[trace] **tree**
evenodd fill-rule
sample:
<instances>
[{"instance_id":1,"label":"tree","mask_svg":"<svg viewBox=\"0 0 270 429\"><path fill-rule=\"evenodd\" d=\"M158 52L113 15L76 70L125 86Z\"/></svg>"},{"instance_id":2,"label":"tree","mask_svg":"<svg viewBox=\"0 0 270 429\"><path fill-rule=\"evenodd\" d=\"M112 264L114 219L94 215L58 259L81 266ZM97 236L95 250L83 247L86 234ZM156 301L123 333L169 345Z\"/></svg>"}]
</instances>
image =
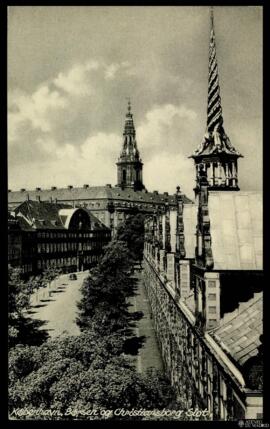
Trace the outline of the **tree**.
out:
<instances>
[{"instance_id":1,"label":"tree","mask_svg":"<svg viewBox=\"0 0 270 429\"><path fill-rule=\"evenodd\" d=\"M127 217L123 223L119 225L117 232L117 239L126 243L130 253L135 263L136 262L141 262L143 258L144 240L144 222L145 216L141 213L134 209L132 213Z\"/></svg>"},{"instance_id":2,"label":"tree","mask_svg":"<svg viewBox=\"0 0 270 429\"><path fill-rule=\"evenodd\" d=\"M47 331L40 329L44 323L38 320L33 320L26 316L26 311L30 306L30 297L31 287L28 282L22 281L22 270L15 268L9 267L8 274L8 316L9 338L9 344L11 347L17 344L40 344L48 338Z\"/></svg>"},{"instance_id":3,"label":"tree","mask_svg":"<svg viewBox=\"0 0 270 429\"><path fill-rule=\"evenodd\" d=\"M128 298L134 294L135 283L130 270L132 262L126 243L115 240L107 246L105 253L98 266L92 269L89 276L84 282L81 290L82 294L82 299L78 304L79 314L77 320L78 325L82 331L94 326L99 335L101 336L111 333L117 333L122 336L125 340L123 344L123 352L132 354L136 354L143 343L145 337L135 337L133 333L134 322L143 316L142 312L130 312Z\"/></svg>"},{"instance_id":4,"label":"tree","mask_svg":"<svg viewBox=\"0 0 270 429\"><path fill-rule=\"evenodd\" d=\"M69 336L48 341L40 346L17 346L11 350L9 360L9 408L11 413L14 408L30 407L34 408L45 407L65 413L68 408L91 409L114 409L122 407L128 409L143 407L147 409L167 407L174 398L174 393L167 380L156 371L152 370L146 374L138 374L128 358L124 357L121 352L122 347L121 340L117 334L100 337L93 328L77 337Z\"/></svg>"}]
</instances>

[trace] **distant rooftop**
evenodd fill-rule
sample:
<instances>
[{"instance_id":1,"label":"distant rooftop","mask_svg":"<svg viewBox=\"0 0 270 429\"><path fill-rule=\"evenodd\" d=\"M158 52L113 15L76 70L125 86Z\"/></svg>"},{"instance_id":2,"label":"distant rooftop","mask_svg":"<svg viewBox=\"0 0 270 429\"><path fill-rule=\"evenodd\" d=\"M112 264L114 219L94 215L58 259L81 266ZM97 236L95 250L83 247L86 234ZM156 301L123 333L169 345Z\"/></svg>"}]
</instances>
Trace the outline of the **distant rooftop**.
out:
<instances>
[{"instance_id":1,"label":"distant rooftop","mask_svg":"<svg viewBox=\"0 0 270 429\"><path fill-rule=\"evenodd\" d=\"M88 209L76 208L70 205L61 203L53 203L45 201L37 201L27 200L17 206L14 211L22 229L34 230L39 229L66 229L66 221L71 218L74 213L79 210L86 211L89 217L92 229L106 229L106 226L93 215Z\"/></svg>"},{"instance_id":2,"label":"distant rooftop","mask_svg":"<svg viewBox=\"0 0 270 429\"><path fill-rule=\"evenodd\" d=\"M118 187L112 187L111 185L101 186L91 186L85 185L82 187L73 187L70 185L65 188L58 188L52 185L51 189L44 189L38 188L34 190L28 190L24 189L16 191L8 191L8 200L9 204L19 203L27 199L34 200L38 197L43 201L49 201L50 199L59 201L65 201L97 199L101 199L120 200L153 203L162 203L167 201L171 204L175 204L175 199L174 195L169 195L168 193L148 192L144 190L142 191L135 191L132 189L122 189ZM183 195L184 203L192 202L189 198Z\"/></svg>"}]
</instances>

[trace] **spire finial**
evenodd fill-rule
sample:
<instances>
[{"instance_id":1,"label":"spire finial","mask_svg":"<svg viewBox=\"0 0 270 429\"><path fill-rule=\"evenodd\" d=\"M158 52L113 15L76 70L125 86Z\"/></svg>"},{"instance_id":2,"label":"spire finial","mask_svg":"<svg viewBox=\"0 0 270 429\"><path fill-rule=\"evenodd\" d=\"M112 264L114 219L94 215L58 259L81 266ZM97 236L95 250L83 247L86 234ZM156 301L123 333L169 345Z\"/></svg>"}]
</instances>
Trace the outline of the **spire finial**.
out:
<instances>
[{"instance_id":1,"label":"spire finial","mask_svg":"<svg viewBox=\"0 0 270 429\"><path fill-rule=\"evenodd\" d=\"M128 113L132 112L131 111L131 104L130 97L126 97L128 101Z\"/></svg>"},{"instance_id":2,"label":"spire finial","mask_svg":"<svg viewBox=\"0 0 270 429\"><path fill-rule=\"evenodd\" d=\"M210 18L211 26L211 30L214 30L214 10L213 6L210 6Z\"/></svg>"},{"instance_id":3,"label":"spire finial","mask_svg":"<svg viewBox=\"0 0 270 429\"><path fill-rule=\"evenodd\" d=\"M223 115L221 101L219 79L217 59L214 23L214 10L213 6L210 6L210 30L208 76L208 86L207 109L207 124L204 139L198 148L195 152L195 156L202 155L204 152L209 154L215 152L219 153L223 152L240 156L238 152L231 144L229 139L224 130L223 123Z\"/></svg>"}]
</instances>

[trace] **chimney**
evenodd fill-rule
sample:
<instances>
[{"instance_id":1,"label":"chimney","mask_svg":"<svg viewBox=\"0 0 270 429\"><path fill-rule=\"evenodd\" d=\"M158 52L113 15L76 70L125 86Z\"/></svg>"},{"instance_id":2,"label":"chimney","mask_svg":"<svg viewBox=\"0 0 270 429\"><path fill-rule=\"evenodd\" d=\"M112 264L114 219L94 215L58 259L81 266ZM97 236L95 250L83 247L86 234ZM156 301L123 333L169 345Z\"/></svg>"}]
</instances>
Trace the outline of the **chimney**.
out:
<instances>
[{"instance_id":1,"label":"chimney","mask_svg":"<svg viewBox=\"0 0 270 429\"><path fill-rule=\"evenodd\" d=\"M153 194L158 195L159 193L156 189L155 191L154 189Z\"/></svg>"},{"instance_id":2,"label":"chimney","mask_svg":"<svg viewBox=\"0 0 270 429\"><path fill-rule=\"evenodd\" d=\"M40 195L37 195L36 198L39 203L41 202L41 200Z\"/></svg>"},{"instance_id":3,"label":"chimney","mask_svg":"<svg viewBox=\"0 0 270 429\"><path fill-rule=\"evenodd\" d=\"M170 195L167 193L169 192L167 192L162 193L166 196Z\"/></svg>"},{"instance_id":4,"label":"chimney","mask_svg":"<svg viewBox=\"0 0 270 429\"><path fill-rule=\"evenodd\" d=\"M88 184L84 184L83 187L85 189L89 188L89 185Z\"/></svg>"},{"instance_id":5,"label":"chimney","mask_svg":"<svg viewBox=\"0 0 270 429\"><path fill-rule=\"evenodd\" d=\"M20 190L21 192L25 192L25 188L21 188Z\"/></svg>"},{"instance_id":6,"label":"chimney","mask_svg":"<svg viewBox=\"0 0 270 429\"><path fill-rule=\"evenodd\" d=\"M111 188L112 187L111 184L106 184L106 185L107 188Z\"/></svg>"},{"instance_id":7,"label":"chimney","mask_svg":"<svg viewBox=\"0 0 270 429\"><path fill-rule=\"evenodd\" d=\"M51 189L52 190L56 190L58 188L56 186L52 186Z\"/></svg>"},{"instance_id":8,"label":"chimney","mask_svg":"<svg viewBox=\"0 0 270 429\"><path fill-rule=\"evenodd\" d=\"M66 188L71 189L74 187L72 185L67 185L69 186Z\"/></svg>"},{"instance_id":9,"label":"chimney","mask_svg":"<svg viewBox=\"0 0 270 429\"><path fill-rule=\"evenodd\" d=\"M36 191L41 191L41 188L40 187L36 187Z\"/></svg>"},{"instance_id":10,"label":"chimney","mask_svg":"<svg viewBox=\"0 0 270 429\"><path fill-rule=\"evenodd\" d=\"M50 199L50 203L53 203L53 199L51 195Z\"/></svg>"}]
</instances>

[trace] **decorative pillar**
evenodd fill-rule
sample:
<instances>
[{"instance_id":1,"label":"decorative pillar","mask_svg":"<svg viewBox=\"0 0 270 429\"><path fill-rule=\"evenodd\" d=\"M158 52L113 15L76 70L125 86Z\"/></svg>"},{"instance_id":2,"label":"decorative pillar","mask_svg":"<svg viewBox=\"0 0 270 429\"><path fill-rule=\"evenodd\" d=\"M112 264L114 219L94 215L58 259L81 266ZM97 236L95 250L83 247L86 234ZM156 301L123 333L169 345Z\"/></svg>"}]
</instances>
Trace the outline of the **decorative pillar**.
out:
<instances>
[{"instance_id":1,"label":"decorative pillar","mask_svg":"<svg viewBox=\"0 0 270 429\"><path fill-rule=\"evenodd\" d=\"M175 288L175 257L174 253L167 253L167 278L173 288L174 290Z\"/></svg>"},{"instance_id":2,"label":"decorative pillar","mask_svg":"<svg viewBox=\"0 0 270 429\"><path fill-rule=\"evenodd\" d=\"M218 184L220 187L222 180L222 169L221 162L218 162Z\"/></svg>"},{"instance_id":3,"label":"decorative pillar","mask_svg":"<svg viewBox=\"0 0 270 429\"><path fill-rule=\"evenodd\" d=\"M225 175L226 179L225 177L225 182L226 186L229 186L229 169L228 164L226 161L225 168Z\"/></svg>"},{"instance_id":4,"label":"decorative pillar","mask_svg":"<svg viewBox=\"0 0 270 429\"><path fill-rule=\"evenodd\" d=\"M162 249L160 251L160 271L163 272L164 272L165 268L164 257L165 259L165 251L166 250Z\"/></svg>"},{"instance_id":5,"label":"decorative pillar","mask_svg":"<svg viewBox=\"0 0 270 429\"><path fill-rule=\"evenodd\" d=\"M189 260L180 260L179 263L180 286L180 298L186 298L190 293L190 264Z\"/></svg>"},{"instance_id":6,"label":"decorative pillar","mask_svg":"<svg viewBox=\"0 0 270 429\"><path fill-rule=\"evenodd\" d=\"M236 172L235 167L235 163L233 160L232 165L232 186L235 187L236 185Z\"/></svg>"},{"instance_id":7,"label":"decorative pillar","mask_svg":"<svg viewBox=\"0 0 270 429\"><path fill-rule=\"evenodd\" d=\"M212 176L210 180L210 183L213 187L215 184L215 164L214 161L211 165L212 169Z\"/></svg>"},{"instance_id":8,"label":"decorative pillar","mask_svg":"<svg viewBox=\"0 0 270 429\"><path fill-rule=\"evenodd\" d=\"M171 244L170 227L170 215L169 211L170 211L169 205L170 204L166 203L165 210L165 249L167 253L171 252Z\"/></svg>"},{"instance_id":9,"label":"decorative pillar","mask_svg":"<svg viewBox=\"0 0 270 429\"><path fill-rule=\"evenodd\" d=\"M214 328L219 325L220 317L220 286L219 273L210 272L206 272L204 276L205 282L204 312L205 316L205 326L206 330Z\"/></svg>"}]
</instances>

